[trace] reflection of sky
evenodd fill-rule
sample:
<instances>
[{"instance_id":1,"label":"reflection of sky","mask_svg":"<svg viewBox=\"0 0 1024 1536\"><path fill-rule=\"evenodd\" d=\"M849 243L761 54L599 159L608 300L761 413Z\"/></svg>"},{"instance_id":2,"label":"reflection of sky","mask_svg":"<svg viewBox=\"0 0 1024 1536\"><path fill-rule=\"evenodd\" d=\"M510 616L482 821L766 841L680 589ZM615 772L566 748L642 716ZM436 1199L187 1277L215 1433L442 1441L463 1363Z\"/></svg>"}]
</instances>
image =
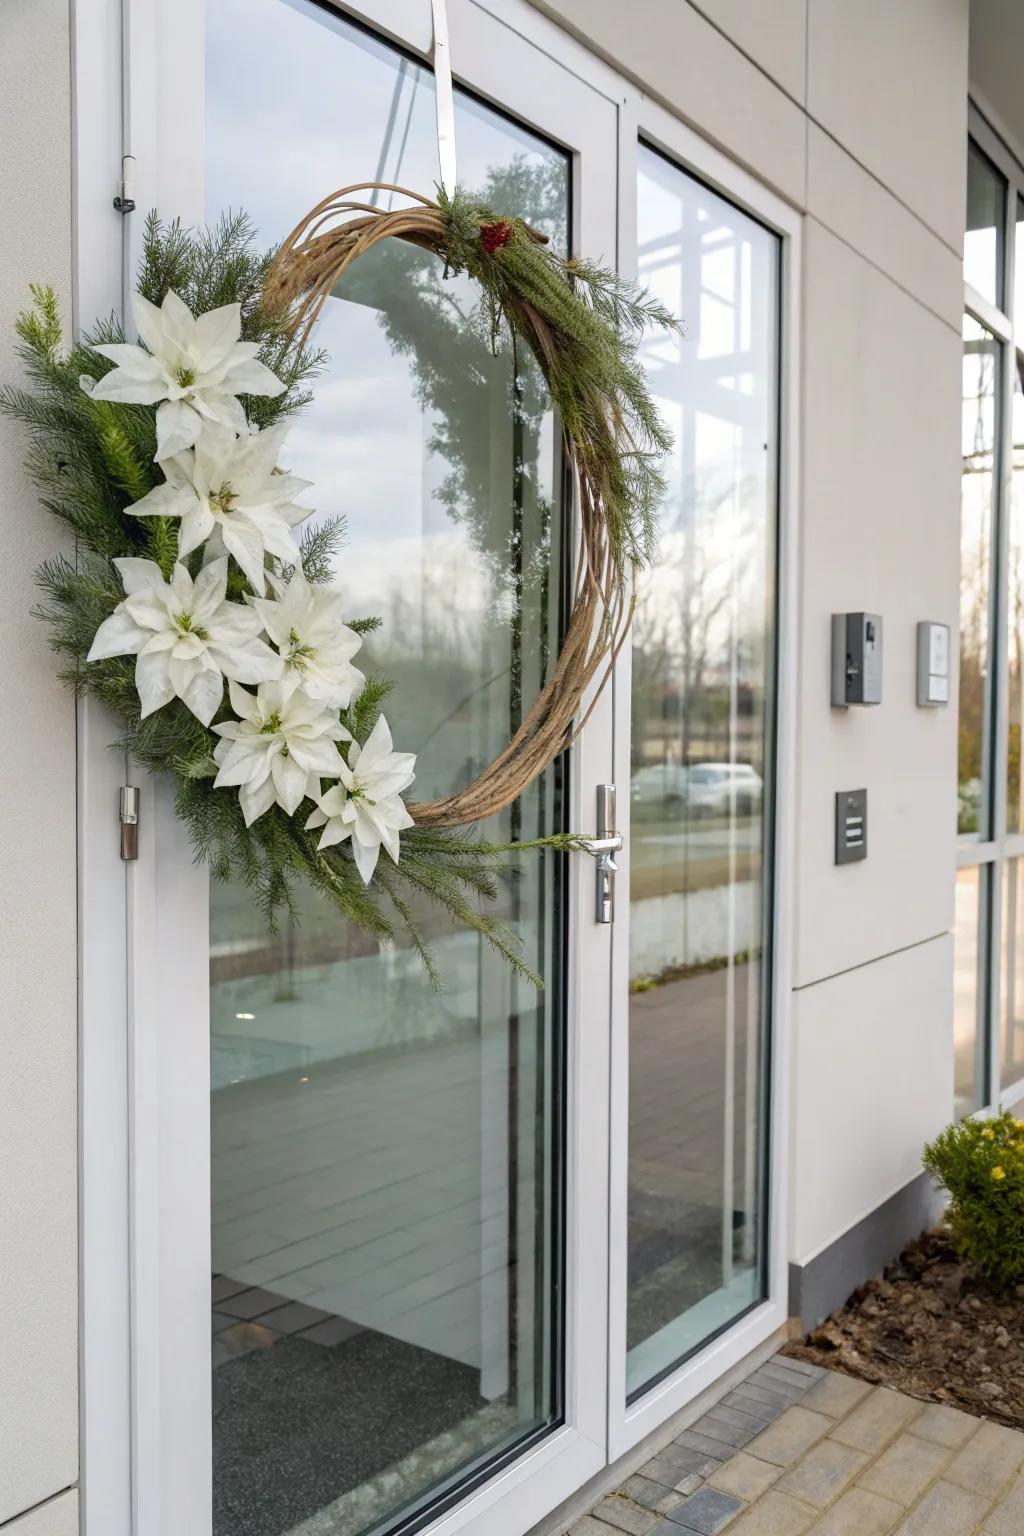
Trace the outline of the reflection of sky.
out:
<instances>
[{"instance_id":1,"label":"reflection of sky","mask_svg":"<svg viewBox=\"0 0 1024 1536\"><path fill-rule=\"evenodd\" d=\"M438 175L432 75L357 29L302 0L211 0L207 7L206 215L211 221L229 206L246 208L267 247L285 235L314 204L336 188L381 177L430 195ZM354 611L379 613L386 621L396 593L424 588L425 568L446 559L457 565L460 594L469 610L484 612L492 578L464 531L451 523L436 494L449 466L427 447L435 421L416 399L410 361L392 352L374 309L336 300L327 306L315 339L331 356L329 371L315 387L315 402L294 425L283 459L314 484L304 500L322 514L345 513L349 540L338 561L339 586L353 593ZM535 166L550 160L553 154L527 133L461 95L456 104L460 185L475 186L518 156ZM432 618L444 630L450 604Z\"/></svg>"},{"instance_id":2,"label":"reflection of sky","mask_svg":"<svg viewBox=\"0 0 1024 1536\"><path fill-rule=\"evenodd\" d=\"M658 565L643 578L637 639L642 644L645 614L669 645L680 645L685 618L680 589L688 584L691 621L699 626L708 614L711 643L723 664L739 623L754 637L763 632L774 499L770 445L775 437L777 241L768 231L651 151L641 149L638 194L639 271L642 282L687 323L684 337L660 335L644 342L643 354L659 409L674 435ZM732 585L734 602L722 601L723 592Z\"/></svg>"}]
</instances>

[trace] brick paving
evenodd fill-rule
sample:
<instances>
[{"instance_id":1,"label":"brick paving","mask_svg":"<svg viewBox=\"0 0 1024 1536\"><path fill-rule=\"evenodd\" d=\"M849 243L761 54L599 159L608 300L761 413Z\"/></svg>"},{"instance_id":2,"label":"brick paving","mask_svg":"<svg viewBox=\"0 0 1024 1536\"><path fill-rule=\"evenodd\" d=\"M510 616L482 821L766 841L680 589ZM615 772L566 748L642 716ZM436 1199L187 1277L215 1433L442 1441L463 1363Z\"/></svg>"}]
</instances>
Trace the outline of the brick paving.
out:
<instances>
[{"instance_id":1,"label":"brick paving","mask_svg":"<svg viewBox=\"0 0 1024 1536\"><path fill-rule=\"evenodd\" d=\"M804 1362L775 1355L572 1527L570 1536L752 1536L1024 1536L1024 1434L941 1405L925 1404L885 1387L872 1386Z\"/></svg>"}]
</instances>

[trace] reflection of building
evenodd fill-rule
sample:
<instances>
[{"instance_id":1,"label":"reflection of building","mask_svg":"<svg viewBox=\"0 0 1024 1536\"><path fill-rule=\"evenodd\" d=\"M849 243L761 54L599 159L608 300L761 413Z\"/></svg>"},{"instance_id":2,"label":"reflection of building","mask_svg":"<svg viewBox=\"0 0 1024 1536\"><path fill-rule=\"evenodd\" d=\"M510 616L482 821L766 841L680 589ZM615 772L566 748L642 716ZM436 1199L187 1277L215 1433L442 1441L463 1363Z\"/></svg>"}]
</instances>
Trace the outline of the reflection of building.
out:
<instances>
[{"instance_id":1,"label":"reflection of building","mask_svg":"<svg viewBox=\"0 0 1024 1536\"><path fill-rule=\"evenodd\" d=\"M54 535L19 468L23 445L3 419L9 773L0 802L6 859L4 1056L0 1080L0 1528L32 1536L387 1536L414 1531L522 1536L586 1484L641 1465L670 1420L799 1320L816 1322L930 1214L919 1148L954 1113L1019 1102L1024 1092L1024 532L1023 110L1024 22L1012 0L603 4L572 0L450 0L459 180L498 212L519 212L563 250L619 260L685 321L682 334L644 338L639 355L674 437L654 562L639 578L632 640L573 750L486 830L501 839L593 826L596 785L617 784L621 850L614 924L597 925L588 856L536 858L499 877L496 907L548 984L538 994L424 900L415 910L446 983L432 992L410 946L351 929L310 890L272 934L242 887L206 884L156 783L142 782L141 858L123 866L112 817L125 766L108 748L109 722L60 691L28 608ZM438 172L427 0L9 0L0 9L3 335L32 279L54 280L78 325L122 307L148 204L192 222L242 202L269 243L333 187L371 175L429 193ZM502 748L556 661L574 540L558 430L538 369L491 340L471 283L397 243L354 267L330 300L320 334L331 360L287 447L319 514L348 516L334 579L358 616L384 617L359 658L399 683L387 710L425 797L462 785ZM830 614L866 609L884 617L882 705L841 714L828 706ZM958 677L948 709L914 706L917 621L959 627ZM868 859L836 867L834 793L868 788ZM123 152L135 157L134 214L110 207Z\"/></svg>"}]
</instances>

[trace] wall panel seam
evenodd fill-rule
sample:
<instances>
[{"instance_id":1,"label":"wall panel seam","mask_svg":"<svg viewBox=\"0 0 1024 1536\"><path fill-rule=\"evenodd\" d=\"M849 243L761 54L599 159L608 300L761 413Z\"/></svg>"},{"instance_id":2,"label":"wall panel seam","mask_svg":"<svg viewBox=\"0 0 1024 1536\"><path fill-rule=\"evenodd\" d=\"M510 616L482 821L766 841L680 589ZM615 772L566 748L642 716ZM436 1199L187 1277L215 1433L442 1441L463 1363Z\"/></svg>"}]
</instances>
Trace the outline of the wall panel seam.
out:
<instances>
[{"instance_id":1,"label":"wall panel seam","mask_svg":"<svg viewBox=\"0 0 1024 1536\"><path fill-rule=\"evenodd\" d=\"M797 994L877 964L924 947L951 936L951 930L945 929L908 944L872 957L823 976L816 977L809 981L794 985L793 992Z\"/></svg>"},{"instance_id":2,"label":"wall panel seam","mask_svg":"<svg viewBox=\"0 0 1024 1536\"><path fill-rule=\"evenodd\" d=\"M62 1499L78 1490L78 1483L74 1482L63 1487L39 1501L0 1521L0 1531L11 1529L19 1522L24 1521Z\"/></svg>"},{"instance_id":3,"label":"wall panel seam","mask_svg":"<svg viewBox=\"0 0 1024 1536\"><path fill-rule=\"evenodd\" d=\"M805 216L822 228L927 313L948 328L960 339L961 335L961 322L955 323L943 315L919 295L902 283L857 245L818 215L808 212Z\"/></svg>"}]
</instances>

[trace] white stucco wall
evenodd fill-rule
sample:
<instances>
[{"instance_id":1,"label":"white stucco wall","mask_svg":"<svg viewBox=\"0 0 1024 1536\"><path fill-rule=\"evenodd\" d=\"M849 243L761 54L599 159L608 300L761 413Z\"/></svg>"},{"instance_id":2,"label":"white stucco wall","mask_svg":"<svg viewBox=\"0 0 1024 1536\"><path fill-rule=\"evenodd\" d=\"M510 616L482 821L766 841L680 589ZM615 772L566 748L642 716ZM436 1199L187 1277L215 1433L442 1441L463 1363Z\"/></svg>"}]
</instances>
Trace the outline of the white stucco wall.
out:
<instances>
[{"instance_id":1,"label":"white stucco wall","mask_svg":"<svg viewBox=\"0 0 1024 1536\"><path fill-rule=\"evenodd\" d=\"M922 1141L952 1116L952 926L955 864L956 710L920 711L914 703L914 625L923 618L958 626L961 251L967 130L968 0L863 0L775 0L756 6L725 0L637 0L535 0L803 212L801 527L799 536L796 899L782 926L794 973L789 1020L792 1038L790 1259L804 1263L917 1174ZM884 702L880 709L836 712L829 708L829 615L858 608L883 614L885 638ZM840 869L833 863L833 794L864 785L869 793L869 859Z\"/></svg>"},{"instance_id":2,"label":"white stucco wall","mask_svg":"<svg viewBox=\"0 0 1024 1536\"><path fill-rule=\"evenodd\" d=\"M55 526L39 506L22 471L23 437L11 423L0 418L0 609L5 663L0 709L4 745L0 755L0 841L5 872L0 891L0 1295L0 1520L19 1536L70 1536L77 1527L76 1496L55 1497L77 1480L77 1347L75 710L73 699L58 682L42 626L31 620L34 567L58 547ZM0 380L17 377L11 347L14 320L32 280L53 283L69 310L71 286L69 0L2 0L0 21Z\"/></svg>"}]
</instances>

